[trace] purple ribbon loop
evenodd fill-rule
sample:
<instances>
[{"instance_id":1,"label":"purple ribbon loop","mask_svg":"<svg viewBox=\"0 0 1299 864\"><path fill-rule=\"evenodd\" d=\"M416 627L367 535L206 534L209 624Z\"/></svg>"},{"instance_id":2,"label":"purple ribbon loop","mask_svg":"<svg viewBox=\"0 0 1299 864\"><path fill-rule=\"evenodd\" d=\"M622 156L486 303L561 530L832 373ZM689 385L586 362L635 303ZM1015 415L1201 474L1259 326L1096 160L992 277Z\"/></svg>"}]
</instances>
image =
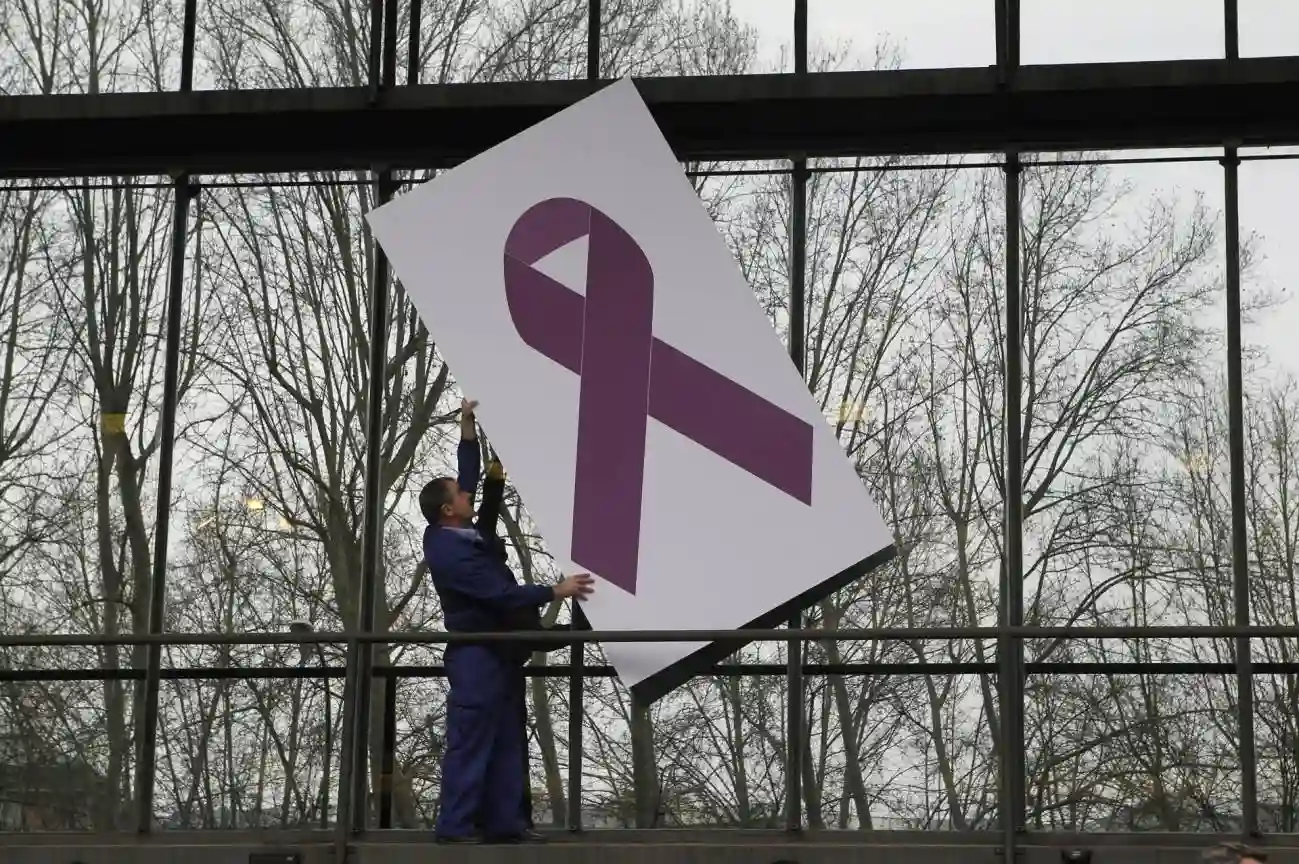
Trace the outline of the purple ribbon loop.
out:
<instances>
[{"instance_id":1,"label":"purple ribbon loop","mask_svg":"<svg viewBox=\"0 0 1299 864\"><path fill-rule=\"evenodd\" d=\"M653 336L654 276L652 266L636 241L610 217L583 201L556 197L533 206L518 219L505 242L504 269L507 304L519 335L528 346L581 377L571 560L634 595L636 589L648 416L653 418L810 507L812 490L813 426ZM590 236L585 297L535 269L533 265L552 252L584 236ZM698 496L706 490L686 488L681 495Z\"/></svg>"}]
</instances>

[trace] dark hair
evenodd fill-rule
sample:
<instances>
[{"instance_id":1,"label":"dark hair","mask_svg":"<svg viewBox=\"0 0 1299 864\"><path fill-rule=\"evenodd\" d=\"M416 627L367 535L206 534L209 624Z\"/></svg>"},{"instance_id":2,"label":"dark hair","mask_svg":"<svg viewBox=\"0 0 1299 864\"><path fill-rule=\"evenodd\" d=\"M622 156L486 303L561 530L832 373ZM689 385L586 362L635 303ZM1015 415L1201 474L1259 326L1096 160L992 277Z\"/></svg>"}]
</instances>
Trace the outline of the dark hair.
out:
<instances>
[{"instance_id":1,"label":"dark hair","mask_svg":"<svg viewBox=\"0 0 1299 864\"><path fill-rule=\"evenodd\" d=\"M440 520L442 507L449 504L454 500L455 480L449 477L440 477L431 481L424 486L419 495L419 505L422 513L429 524L437 524Z\"/></svg>"}]
</instances>

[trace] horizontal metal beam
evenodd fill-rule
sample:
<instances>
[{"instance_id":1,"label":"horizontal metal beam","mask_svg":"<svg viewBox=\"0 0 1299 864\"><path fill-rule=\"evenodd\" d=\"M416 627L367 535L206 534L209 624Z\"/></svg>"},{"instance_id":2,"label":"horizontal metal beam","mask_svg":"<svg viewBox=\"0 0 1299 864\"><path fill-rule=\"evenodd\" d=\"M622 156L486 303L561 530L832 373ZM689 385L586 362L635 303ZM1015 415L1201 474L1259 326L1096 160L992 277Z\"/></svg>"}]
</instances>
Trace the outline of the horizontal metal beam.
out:
<instances>
[{"instance_id":1,"label":"horizontal metal beam","mask_svg":"<svg viewBox=\"0 0 1299 864\"><path fill-rule=\"evenodd\" d=\"M1029 662L1024 665L1028 675L1235 675L1235 663L1174 661L1164 662ZM801 670L808 677L836 675L860 677L974 675L996 673L998 664L992 662L911 662L897 663L805 663ZM344 679L345 667L293 666L269 666L169 668L161 670L161 680L206 681L250 680L305 680ZM0 669L0 682L64 682L145 680L144 669L60 668ZM783 663L732 663L713 666L701 671L696 677L773 677L786 675L789 667ZM616 669L610 665L574 666L563 665L525 666L522 673L528 678L566 678L575 672L585 678L616 678ZM373 666L374 678L405 680L447 677L444 665L424 665L416 666ZM1259 662L1251 664L1252 675L1299 674L1299 662Z\"/></svg>"},{"instance_id":2,"label":"horizontal metal beam","mask_svg":"<svg viewBox=\"0 0 1299 864\"><path fill-rule=\"evenodd\" d=\"M810 829L794 835L779 829L702 828L587 829L579 833L542 828L557 848L610 846L610 852L627 851L631 846L710 847L757 843L793 853L820 847L906 847L983 848L994 850L1000 846L1001 836L997 831ZM147 848L165 848L175 856L178 851L187 856L207 847L249 845L265 850L323 846L331 836L329 829L251 829L167 830L151 836L127 833L109 835L71 832L0 832L0 847L53 848L70 852L107 846L137 854ZM1226 842L1239 842L1240 835L1180 832L1085 833L1084 832L1024 831L1021 846L1066 850L1197 850ZM434 847L426 830L370 830L355 845L385 849L390 854L403 847L417 847L432 855L443 856L447 847ZM1269 852L1299 849L1299 834L1268 834L1265 847ZM532 859L538 848L504 847L515 852L507 859L513 863ZM489 860L472 853L488 851L480 848L469 850L475 861ZM133 856L116 859L134 861Z\"/></svg>"},{"instance_id":3,"label":"horizontal metal beam","mask_svg":"<svg viewBox=\"0 0 1299 864\"><path fill-rule=\"evenodd\" d=\"M1299 116L1284 107L1299 103L1299 57L1108 64L1022 66L1011 83L999 86L994 68L984 68L640 79L636 84L682 160L777 159L796 153L821 156L1213 146L1261 146L1299 143ZM565 108L609 82L563 81L406 86L384 91L373 101L367 88L300 89L0 97L0 176L47 176L146 174L270 173L391 167L434 168L461 162Z\"/></svg>"},{"instance_id":4,"label":"horizontal metal beam","mask_svg":"<svg viewBox=\"0 0 1299 864\"><path fill-rule=\"evenodd\" d=\"M1299 625L1185 625L1177 626L1050 626L871 628L827 629L645 630L570 631L564 630L469 633L465 632L419 631L349 634L339 632L287 633L183 633L104 635L60 634L0 634L0 647L132 646L137 645L290 645L345 644L351 641L392 644L503 643L523 641L564 646L572 643L789 642L897 641L934 640L939 641L992 640L1005 635L1015 639L1122 639L1299 638Z\"/></svg>"}]
</instances>

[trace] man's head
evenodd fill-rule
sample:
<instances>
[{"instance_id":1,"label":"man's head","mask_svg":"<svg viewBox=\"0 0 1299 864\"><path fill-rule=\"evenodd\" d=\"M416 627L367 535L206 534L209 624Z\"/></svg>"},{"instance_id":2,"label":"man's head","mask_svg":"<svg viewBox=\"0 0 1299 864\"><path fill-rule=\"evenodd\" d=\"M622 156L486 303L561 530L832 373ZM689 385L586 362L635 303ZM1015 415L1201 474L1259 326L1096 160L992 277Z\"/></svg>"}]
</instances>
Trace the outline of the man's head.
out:
<instances>
[{"instance_id":1,"label":"man's head","mask_svg":"<svg viewBox=\"0 0 1299 864\"><path fill-rule=\"evenodd\" d=\"M433 480L424 486L419 495L420 509L428 522L435 525L439 524L462 525L472 521L474 514L471 497L468 493L461 489L455 479L448 477L442 477Z\"/></svg>"},{"instance_id":2,"label":"man's head","mask_svg":"<svg viewBox=\"0 0 1299 864\"><path fill-rule=\"evenodd\" d=\"M1202 856L1203 864L1266 864L1268 855L1265 851L1234 842L1229 842L1212 846L1205 850Z\"/></svg>"}]
</instances>

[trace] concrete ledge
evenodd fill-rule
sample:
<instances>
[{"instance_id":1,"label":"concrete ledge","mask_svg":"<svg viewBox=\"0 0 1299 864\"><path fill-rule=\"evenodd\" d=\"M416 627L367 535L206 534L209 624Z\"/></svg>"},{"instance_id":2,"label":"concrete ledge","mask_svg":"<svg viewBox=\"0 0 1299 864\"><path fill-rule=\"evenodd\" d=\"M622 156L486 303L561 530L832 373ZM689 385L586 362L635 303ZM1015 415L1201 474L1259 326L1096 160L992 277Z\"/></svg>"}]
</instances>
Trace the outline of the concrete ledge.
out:
<instances>
[{"instance_id":1,"label":"concrete ledge","mask_svg":"<svg viewBox=\"0 0 1299 864\"><path fill-rule=\"evenodd\" d=\"M649 831L594 831L576 835L558 832L547 845L458 847L436 845L427 831L378 831L353 841L348 847L347 864L510 864L772 864L779 861L824 864L1005 864L999 833L822 831L792 838L780 831L700 830L657 830ZM280 864L338 864L333 833L328 831L165 832L144 837L134 835L0 834L0 860L7 864L251 864ZM1233 837L1183 834L1091 835L1033 833L1023 835L1018 864L1062 864L1062 853L1075 848L1092 852L1091 864L1198 864L1203 847ZM1257 841L1270 852L1270 864L1299 864L1299 836L1285 835Z\"/></svg>"}]
</instances>

